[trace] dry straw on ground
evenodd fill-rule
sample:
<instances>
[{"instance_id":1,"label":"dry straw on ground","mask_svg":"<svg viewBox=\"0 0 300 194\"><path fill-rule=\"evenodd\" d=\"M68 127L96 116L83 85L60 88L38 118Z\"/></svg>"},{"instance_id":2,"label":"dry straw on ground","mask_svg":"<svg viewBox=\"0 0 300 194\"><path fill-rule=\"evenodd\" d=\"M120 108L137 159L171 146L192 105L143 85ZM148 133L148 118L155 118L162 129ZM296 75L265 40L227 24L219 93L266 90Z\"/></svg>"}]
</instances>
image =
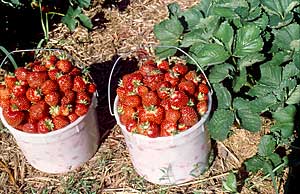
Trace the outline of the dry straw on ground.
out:
<instances>
[{"instance_id":1,"label":"dry straw on ground","mask_svg":"<svg viewBox=\"0 0 300 194\"><path fill-rule=\"evenodd\" d=\"M39 172L29 165L22 154L12 136L5 130L0 130L0 193L125 193L194 193L223 193L222 186L222 180L232 171L236 172L241 171L243 161L255 154L261 134L254 134L233 126L233 135L222 143L218 142L215 146L215 157L209 169L200 177L190 182L175 186L161 186L152 184L139 177L134 170L129 157L124 139L119 127L115 125L108 132L94 157L80 168L66 174L54 175ZM167 4L173 2L170 0L136 0L131 2L125 10L121 12L115 7L103 9L103 1L93 1L92 9L86 12L91 18L100 16L100 25L95 26L94 30L88 31L80 26L71 34L66 27L60 24L52 31L48 47L63 48L85 65L101 65L102 62L111 61L116 54L130 51L144 45L157 43L152 32L154 24L167 17ZM250 182L239 186L242 193L275 193L270 180L260 181L261 175L250 175L257 185L253 189L249 189ZM199 2L188 0L178 2L183 10ZM264 127L268 127L269 123L265 120ZM106 91L105 85L102 91ZM110 71L109 67L105 71Z\"/></svg>"}]
</instances>

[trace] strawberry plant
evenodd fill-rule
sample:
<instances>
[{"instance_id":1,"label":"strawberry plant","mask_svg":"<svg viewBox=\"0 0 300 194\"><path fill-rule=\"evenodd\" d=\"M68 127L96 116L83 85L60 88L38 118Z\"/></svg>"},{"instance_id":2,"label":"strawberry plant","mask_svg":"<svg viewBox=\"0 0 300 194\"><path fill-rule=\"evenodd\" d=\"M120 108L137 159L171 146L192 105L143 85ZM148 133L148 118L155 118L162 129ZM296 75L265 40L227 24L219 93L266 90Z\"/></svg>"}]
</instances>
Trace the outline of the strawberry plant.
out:
<instances>
[{"instance_id":1,"label":"strawberry plant","mask_svg":"<svg viewBox=\"0 0 300 194\"><path fill-rule=\"evenodd\" d=\"M260 132L262 124L261 116L269 117L274 120L274 125L270 128L270 132L262 137L258 149L257 155L249 159L245 163L247 170L253 172L261 170L272 179L276 188L276 175L280 175L288 163L287 158L289 151L289 146L296 136L295 127L297 123L295 116L300 104L300 27L299 23L300 11L300 1L286 0L282 1L270 0L202 0L200 3L184 11L175 3L168 5L169 17L154 26L154 32L161 45L176 46L186 50L201 66L208 76L216 95L216 108L208 125L209 131L213 139L222 140L227 138L231 133L230 129L233 124L238 124L243 128L252 132ZM176 49L159 47L155 53L163 59L176 54ZM280 156L277 151L282 148L286 151Z\"/></svg>"}]
</instances>

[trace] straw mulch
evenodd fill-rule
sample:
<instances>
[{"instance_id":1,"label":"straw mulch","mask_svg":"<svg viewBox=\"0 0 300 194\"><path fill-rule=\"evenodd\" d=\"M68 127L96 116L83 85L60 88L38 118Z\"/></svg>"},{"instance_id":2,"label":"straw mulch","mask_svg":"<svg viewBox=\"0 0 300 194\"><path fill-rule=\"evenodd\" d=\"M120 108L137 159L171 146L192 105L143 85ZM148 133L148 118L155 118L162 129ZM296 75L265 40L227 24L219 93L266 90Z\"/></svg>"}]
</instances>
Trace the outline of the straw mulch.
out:
<instances>
[{"instance_id":1,"label":"straw mulch","mask_svg":"<svg viewBox=\"0 0 300 194\"><path fill-rule=\"evenodd\" d=\"M242 162L256 153L258 143L261 136L268 128L270 121L264 119L264 131L254 134L236 127L232 127L233 133L230 138L223 142L214 143L214 149L210 168L200 177L190 182L175 186L161 186L152 184L144 180L136 174L131 163L123 136L113 117L109 115L107 97L107 87L108 75L116 55L119 53L131 51L146 44L157 44L152 31L154 24L167 17L167 4L173 2L169 0L136 0L131 2L124 11L120 11L117 6L109 6L104 9L104 1L94 2L92 8L87 13L97 25L90 32L80 26L71 34L68 29L60 23L51 32L51 37L47 47L62 48L66 50L78 60L92 68L92 75L98 85L99 97L98 115L102 140L98 152L85 164L80 168L66 174L53 175L40 172L29 165L22 154L12 136L5 130L0 130L0 193L179 193L223 193L222 182L231 171L238 173L238 188L241 193L275 193L270 180L261 181L262 175L258 174L246 176ZM178 2L183 10L197 3L199 1L187 0ZM251 177L245 185L241 184L245 177ZM256 183L250 190L250 183ZM119 73L123 70L119 68Z\"/></svg>"}]
</instances>

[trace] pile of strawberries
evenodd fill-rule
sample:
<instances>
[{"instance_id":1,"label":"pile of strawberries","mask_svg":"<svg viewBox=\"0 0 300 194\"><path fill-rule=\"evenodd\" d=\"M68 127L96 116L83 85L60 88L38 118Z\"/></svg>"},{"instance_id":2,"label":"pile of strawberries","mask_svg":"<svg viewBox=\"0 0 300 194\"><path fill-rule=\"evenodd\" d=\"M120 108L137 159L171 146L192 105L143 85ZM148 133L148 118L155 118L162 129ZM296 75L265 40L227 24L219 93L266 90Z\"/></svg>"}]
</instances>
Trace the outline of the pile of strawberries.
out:
<instances>
[{"instance_id":1,"label":"pile of strawberries","mask_svg":"<svg viewBox=\"0 0 300 194\"><path fill-rule=\"evenodd\" d=\"M144 135L153 138L161 136L170 136L175 135L182 131L186 130L197 123L203 115L207 112L209 87L203 74L198 74L181 60L173 59L156 62L152 60L143 61L138 70L129 74L124 75L117 89L117 94L119 98L117 109L120 118L120 122L124 125L128 131Z\"/></svg>"},{"instance_id":2,"label":"pile of strawberries","mask_svg":"<svg viewBox=\"0 0 300 194\"><path fill-rule=\"evenodd\" d=\"M3 110L3 116L9 125L19 130L30 133L45 133L62 128L73 122L78 118L86 114L92 99L93 94L96 90L95 84L90 81L87 73L84 73L68 59L64 58L60 58L55 55L51 55L29 63L24 67L19 67L12 73L8 73L4 78L4 82L0 84L0 105Z\"/></svg>"}]
</instances>

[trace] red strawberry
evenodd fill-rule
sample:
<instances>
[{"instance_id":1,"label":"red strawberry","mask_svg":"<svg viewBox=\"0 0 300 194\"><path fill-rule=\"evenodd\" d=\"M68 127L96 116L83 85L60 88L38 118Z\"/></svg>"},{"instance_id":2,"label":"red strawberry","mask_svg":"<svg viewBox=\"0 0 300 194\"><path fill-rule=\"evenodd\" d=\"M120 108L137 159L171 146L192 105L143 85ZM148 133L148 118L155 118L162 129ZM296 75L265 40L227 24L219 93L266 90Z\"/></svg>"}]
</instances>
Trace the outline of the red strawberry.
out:
<instances>
[{"instance_id":1,"label":"red strawberry","mask_svg":"<svg viewBox=\"0 0 300 194\"><path fill-rule=\"evenodd\" d=\"M181 108L187 105L189 101L189 98L188 97L184 92L180 91L173 91L170 96L170 102L172 107L177 108Z\"/></svg>"},{"instance_id":2,"label":"red strawberry","mask_svg":"<svg viewBox=\"0 0 300 194\"><path fill-rule=\"evenodd\" d=\"M160 62L157 64L157 67L161 70L165 71L169 70L170 66L168 61L164 60Z\"/></svg>"},{"instance_id":3,"label":"red strawberry","mask_svg":"<svg viewBox=\"0 0 300 194\"><path fill-rule=\"evenodd\" d=\"M172 109L171 102L170 103L170 98L166 98L168 99L163 99L160 104L166 111L170 109Z\"/></svg>"},{"instance_id":4,"label":"red strawberry","mask_svg":"<svg viewBox=\"0 0 300 194\"><path fill-rule=\"evenodd\" d=\"M177 125L176 123L165 120L163 121L162 122L160 128L160 136L170 136L174 135L178 133L177 130Z\"/></svg>"},{"instance_id":5,"label":"red strawberry","mask_svg":"<svg viewBox=\"0 0 300 194\"><path fill-rule=\"evenodd\" d=\"M81 74L81 70L79 68L75 67L73 67L73 68L69 73L69 75L73 77L77 76Z\"/></svg>"},{"instance_id":6,"label":"red strawberry","mask_svg":"<svg viewBox=\"0 0 300 194\"><path fill-rule=\"evenodd\" d=\"M126 127L127 131L130 132L137 132L138 130L138 126L136 120L132 119L131 120L127 122Z\"/></svg>"},{"instance_id":7,"label":"red strawberry","mask_svg":"<svg viewBox=\"0 0 300 194\"><path fill-rule=\"evenodd\" d=\"M30 101L28 100L26 96L22 95L24 96L16 96L11 98L10 103L18 109L21 110L29 110L29 109L31 105Z\"/></svg>"},{"instance_id":8,"label":"red strawberry","mask_svg":"<svg viewBox=\"0 0 300 194\"><path fill-rule=\"evenodd\" d=\"M10 106L10 99L0 98L0 107L4 109L7 108L11 107Z\"/></svg>"},{"instance_id":9,"label":"red strawberry","mask_svg":"<svg viewBox=\"0 0 300 194\"><path fill-rule=\"evenodd\" d=\"M60 90L64 92L72 89L73 85L73 81L71 77L68 75L61 75L63 76L59 77L57 81L59 85L59 88L62 89Z\"/></svg>"},{"instance_id":10,"label":"red strawberry","mask_svg":"<svg viewBox=\"0 0 300 194\"><path fill-rule=\"evenodd\" d=\"M27 81L30 87L34 88L41 87L42 84L48 79L48 75L46 71L41 71L43 72L28 72L26 78L27 76Z\"/></svg>"},{"instance_id":11,"label":"red strawberry","mask_svg":"<svg viewBox=\"0 0 300 194\"><path fill-rule=\"evenodd\" d=\"M34 88L28 88L28 90L26 92L26 96L29 101L33 102L37 102L41 100L42 98L41 90L37 88L38 89Z\"/></svg>"},{"instance_id":12,"label":"red strawberry","mask_svg":"<svg viewBox=\"0 0 300 194\"><path fill-rule=\"evenodd\" d=\"M11 73L7 74L4 78L4 80L6 85L9 89L13 88L13 85L14 87L16 80L17 82L17 79L13 73Z\"/></svg>"},{"instance_id":13,"label":"red strawberry","mask_svg":"<svg viewBox=\"0 0 300 194\"><path fill-rule=\"evenodd\" d=\"M74 91L70 90L67 91L66 90L64 94L66 94L62 97L61 102L62 106L64 104L73 104L71 103L75 102L76 95Z\"/></svg>"},{"instance_id":14,"label":"red strawberry","mask_svg":"<svg viewBox=\"0 0 300 194\"><path fill-rule=\"evenodd\" d=\"M163 108L159 106L150 105L152 106L145 107L145 114L144 116L146 120L141 119L141 121L149 121L153 122L157 124L160 124L162 121L164 117L165 112Z\"/></svg>"},{"instance_id":15,"label":"red strawberry","mask_svg":"<svg viewBox=\"0 0 300 194\"><path fill-rule=\"evenodd\" d=\"M183 123L179 123L178 126L178 130L180 131L184 131L188 129L189 129L189 127Z\"/></svg>"},{"instance_id":16,"label":"red strawberry","mask_svg":"<svg viewBox=\"0 0 300 194\"><path fill-rule=\"evenodd\" d=\"M88 112L88 108L89 108L87 105L83 104L76 104L75 107L75 112L78 116L82 116L86 114Z\"/></svg>"},{"instance_id":17,"label":"red strawberry","mask_svg":"<svg viewBox=\"0 0 300 194\"><path fill-rule=\"evenodd\" d=\"M32 70L34 72L44 72L48 70L46 67L46 66L40 64L40 63L36 63L38 64L33 65Z\"/></svg>"},{"instance_id":18,"label":"red strawberry","mask_svg":"<svg viewBox=\"0 0 300 194\"><path fill-rule=\"evenodd\" d=\"M156 69L158 68L155 66L155 62L151 60L149 60L145 62L140 66L139 70L143 76L146 76L150 74L150 72L151 72Z\"/></svg>"},{"instance_id":19,"label":"red strawberry","mask_svg":"<svg viewBox=\"0 0 300 194\"><path fill-rule=\"evenodd\" d=\"M159 131L159 126L153 122L150 122L146 121L148 122L143 122L138 125L138 131L139 133L147 136L153 138L158 137L159 135L160 129Z\"/></svg>"},{"instance_id":20,"label":"red strawberry","mask_svg":"<svg viewBox=\"0 0 300 194\"><path fill-rule=\"evenodd\" d=\"M181 114L179 110L169 109L165 111L165 120L171 122L171 123L175 123L180 119L181 115Z\"/></svg>"},{"instance_id":21,"label":"red strawberry","mask_svg":"<svg viewBox=\"0 0 300 194\"><path fill-rule=\"evenodd\" d=\"M182 107L180 111L181 113L181 118L183 123L187 126L191 126L195 125L198 121L198 115L196 111L192 107L188 106L183 106L185 107Z\"/></svg>"},{"instance_id":22,"label":"red strawberry","mask_svg":"<svg viewBox=\"0 0 300 194\"><path fill-rule=\"evenodd\" d=\"M10 126L15 127L22 123L24 117L24 113L21 111L14 111L10 108L7 108L3 110L3 115L6 121Z\"/></svg>"},{"instance_id":23,"label":"red strawberry","mask_svg":"<svg viewBox=\"0 0 300 194\"><path fill-rule=\"evenodd\" d=\"M157 93L159 97L159 98L164 99L168 98L170 94L170 88L171 86L169 82L165 81L161 82L158 86Z\"/></svg>"},{"instance_id":24,"label":"red strawberry","mask_svg":"<svg viewBox=\"0 0 300 194\"><path fill-rule=\"evenodd\" d=\"M44 95L50 94L51 93L57 90L58 90L58 85L56 81L50 80L46 80L41 86L41 90Z\"/></svg>"},{"instance_id":25,"label":"red strawberry","mask_svg":"<svg viewBox=\"0 0 300 194\"><path fill-rule=\"evenodd\" d=\"M141 97L142 97L148 93L149 91L148 87L144 86L145 85L141 85L139 86L138 86L137 90L137 94Z\"/></svg>"},{"instance_id":26,"label":"red strawberry","mask_svg":"<svg viewBox=\"0 0 300 194\"><path fill-rule=\"evenodd\" d=\"M68 115L68 120L69 118L70 122L73 122L79 118L79 117L76 113L72 113Z\"/></svg>"},{"instance_id":27,"label":"red strawberry","mask_svg":"<svg viewBox=\"0 0 300 194\"><path fill-rule=\"evenodd\" d=\"M144 77L143 82L145 86L149 87L152 91L156 91L159 85L159 83L161 83L164 79L164 74L159 70L155 70L153 71L148 75Z\"/></svg>"},{"instance_id":28,"label":"red strawberry","mask_svg":"<svg viewBox=\"0 0 300 194\"><path fill-rule=\"evenodd\" d=\"M71 61L70 61L66 59L62 59L58 61L57 61L55 65L56 65L56 67L64 73L69 73L72 69L72 65Z\"/></svg>"},{"instance_id":29,"label":"red strawberry","mask_svg":"<svg viewBox=\"0 0 300 194\"><path fill-rule=\"evenodd\" d=\"M58 116L57 116L53 118L54 130L56 130L64 127L68 125L70 122L67 117L65 117L60 115Z\"/></svg>"},{"instance_id":30,"label":"red strawberry","mask_svg":"<svg viewBox=\"0 0 300 194\"><path fill-rule=\"evenodd\" d=\"M29 110L29 117L34 120L41 120L43 118L47 117L49 113L48 112L48 105L43 101L41 101L37 103L32 105L31 106Z\"/></svg>"},{"instance_id":31,"label":"red strawberry","mask_svg":"<svg viewBox=\"0 0 300 194\"><path fill-rule=\"evenodd\" d=\"M97 89L95 84L93 83L89 83L87 86L87 91L92 94L97 91L95 90Z\"/></svg>"},{"instance_id":32,"label":"red strawberry","mask_svg":"<svg viewBox=\"0 0 300 194\"><path fill-rule=\"evenodd\" d=\"M38 133L38 132L37 128L38 130L37 123L24 123L26 124L22 125L22 131L29 133Z\"/></svg>"},{"instance_id":33,"label":"red strawberry","mask_svg":"<svg viewBox=\"0 0 300 194\"><path fill-rule=\"evenodd\" d=\"M27 78L26 77L28 70L24 67L17 67L19 68L15 69L15 75L18 80L26 81Z\"/></svg>"},{"instance_id":34,"label":"red strawberry","mask_svg":"<svg viewBox=\"0 0 300 194\"><path fill-rule=\"evenodd\" d=\"M152 91L149 91L147 94L142 97L142 104L145 106L158 105L160 102L159 98L156 92Z\"/></svg>"},{"instance_id":35,"label":"red strawberry","mask_svg":"<svg viewBox=\"0 0 300 194\"><path fill-rule=\"evenodd\" d=\"M51 116L53 118L59 115L60 115L60 106L58 105L54 105L56 106L51 106L49 109L49 113Z\"/></svg>"},{"instance_id":36,"label":"red strawberry","mask_svg":"<svg viewBox=\"0 0 300 194\"><path fill-rule=\"evenodd\" d=\"M173 68L172 68L174 72L180 74L181 75L185 75L188 71L188 67L185 65L181 63L176 63L178 64L175 64Z\"/></svg>"},{"instance_id":37,"label":"red strawberry","mask_svg":"<svg viewBox=\"0 0 300 194\"><path fill-rule=\"evenodd\" d=\"M128 106L133 107L137 107L141 105L141 98L137 95L130 95L128 96L127 96L125 101L124 102L125 105Z\"/></svg>"},{"instance_id":38,"label":"red strawberry","mask_svg":"<svg viewBox=\"0 0 300 194\"><path fill-rule=\"evenodd\" d=\"M78 103L82 103L87 105L91 103L91 99L89 95L85 92L78 92L76 96L76 101L74 102Z\"/></svg>"},{"instance_id":39,"label":"red strawberry","mask_svg":"<svg viewBox=\"0 0 300 194\"><path fill-rule=\"evenodd\" d=\"M164 77L165 81L169 82L171 85L172 86L177 86L180 80L179 79L179 74L173 71L174 70L170 70L166 73L165 73Z\"/></svg>"},{"instance_id":40,"label":"red strawberry","mask_svg":"<svg viewBox=\"0 0 300 194\"><path fill-rule=\"evenodd\" d=\"M208 95L206 94L202 94L204 93L199 92L197 96L196 96L198 100L199 101L203 101L201 100L207 101L208 99Z\"/></svg>"},{"instance_id":41,"label":"red strawberry","mask_svg":"<svg viewBox=\"0 0 300 194\"><path fill-rule=\"evenodd\" d=\"M74 76L73 82L73 86L72 90L76 92L81 92L85 91L86 87L86 83L85 82L81 76L76 76L75 78Z\"/></svg>"},{"instance_id":42,"label":"red strawberry","mask_svg":"<svg viewBox=\"0 0 300 194\"><path fill-rule=\"evenodd\" d=\"M208 108L208 105L206 100L202 100L203 101L199 101L197 104L197 109L198 113L202 116L203 115L207 112Z\"/></svg>"},{"instance_id":43,"label":"red strawberry","mask_svg":"<svg viewBox=\"0 0 300 194\"><path fill-rule=\"evenodd\" d=\"M49 94L45 95L45 99L44 99L46 103L50 106L54 106L58 104L60 101L60 94L58 92L54 91L50 92Z\"/></svg>"},{"instance_id":44,"label":"red strawberry","mask_svg":"<svg viewBox=\"0 0 300 194\"><path fill-rule=\"evenodd\" d=\"M206 94L210 93L209 92L209 89L207 85L203 83L200 83L198 87L198 89L199 93Z\"/></svg>"},{"instance_id":45,"label":"red strawberry","mask_svg":"<svg viewBox=\"0 0 300 194\"><path fill-rule=\"evenodd\" d=\"M45 64L44 64L47 69L53 68L55 65L55 64L58 60L58 58L54 55L50 55L52 56L49 56L47 60L45 62Z\"/></svg>"},{"instance_id":46,"label":"red strawberry","mask_svg":"<svg viewBox=\"0 0 300 194\"><path fill-rule=\"evenodd\" d=\"M60 74L61 75L59 70L56 68L52 69L51 68L48 72L48 75L51 80L57 80L58 78L59 76L60 78Z\"/></svg>"},{"instance_id":47,"label":"red strawberry","mask_svg":"<svg viewBox=\"0 0 300 194\"><path fill-rule=\"evenodd\" d=\"M125 74L127 75L123 76L122 81L123 86L126 90L131 91L132 91L140 85L141 85L143 78L142 74L140 72L136 71L136 72L129 74Z\"/></svg>"},{"instance_id":48,"label":"red strawberry","mask_svg":"<svg viewBox=\"0 0 300 194\"><path fill-rule=\"evenodd\" d=\"M48 117L46 117L38 121L37 125L37 129L38 133L47 133L53 130L54 130L54 125L52 119Z\"/></svg>"},{"instance_id":49,"label":"red strawberry","mask_svg":"<svg viewBox=\"0 0 300 194\"><path fill-rule=\"evenodd\" d=\"M127 96L127 92L125 88L123 87L118 87L116 91L116 92L118 96L120 101L124 101L125 100Z\"/></svg>"},{"instance_id":50,"label":"red strawberry","mask_svg":"<svg viewBox=\"0 0 300 194\"><path fill-rule=\"evenodd\" d=\"M60 114L60 115L65 116L69 116L70 114L73 110L73 108L71 104L67 104L69 105L61 105L59 110Z\"/></svg>"},{"instance_id":51,"label":"red strawberry","mask_svg":"<svg viewBox=\"0 0 300 194\"><path fill-rule=\"evenodd\" d=\"M179 90L184 92L190 95L193 95L195 92L195 86L193 82L189 80L185 81L180 82L178 86Z\"/></svg>"},{"instance_id":52,"label":"red strawberry","mask_svg":"<svg viewBox=\"0 0 300 194\"><path fill-rule=\"evenodd\" d=\"M14 86L12 88L12 94L15 96L20 96L25 95L27 89L26 86L20 85L22 84L18 81L16 81Z\"/></svg>"},{"instance_id":53,"label":"red strawberry","mask_svg":"<svg viewBox=\"0 0 300 194\"><path fill-rule=\"evenodd\" d=\"M186 80L190 80L191 81L196 85L198 85L198 82L200 82L200 79L197 75L196 71L192 70L193 71L189 71L189 72L184 75L186 76L184 76Z\"/></svg>"}]
</instances>

